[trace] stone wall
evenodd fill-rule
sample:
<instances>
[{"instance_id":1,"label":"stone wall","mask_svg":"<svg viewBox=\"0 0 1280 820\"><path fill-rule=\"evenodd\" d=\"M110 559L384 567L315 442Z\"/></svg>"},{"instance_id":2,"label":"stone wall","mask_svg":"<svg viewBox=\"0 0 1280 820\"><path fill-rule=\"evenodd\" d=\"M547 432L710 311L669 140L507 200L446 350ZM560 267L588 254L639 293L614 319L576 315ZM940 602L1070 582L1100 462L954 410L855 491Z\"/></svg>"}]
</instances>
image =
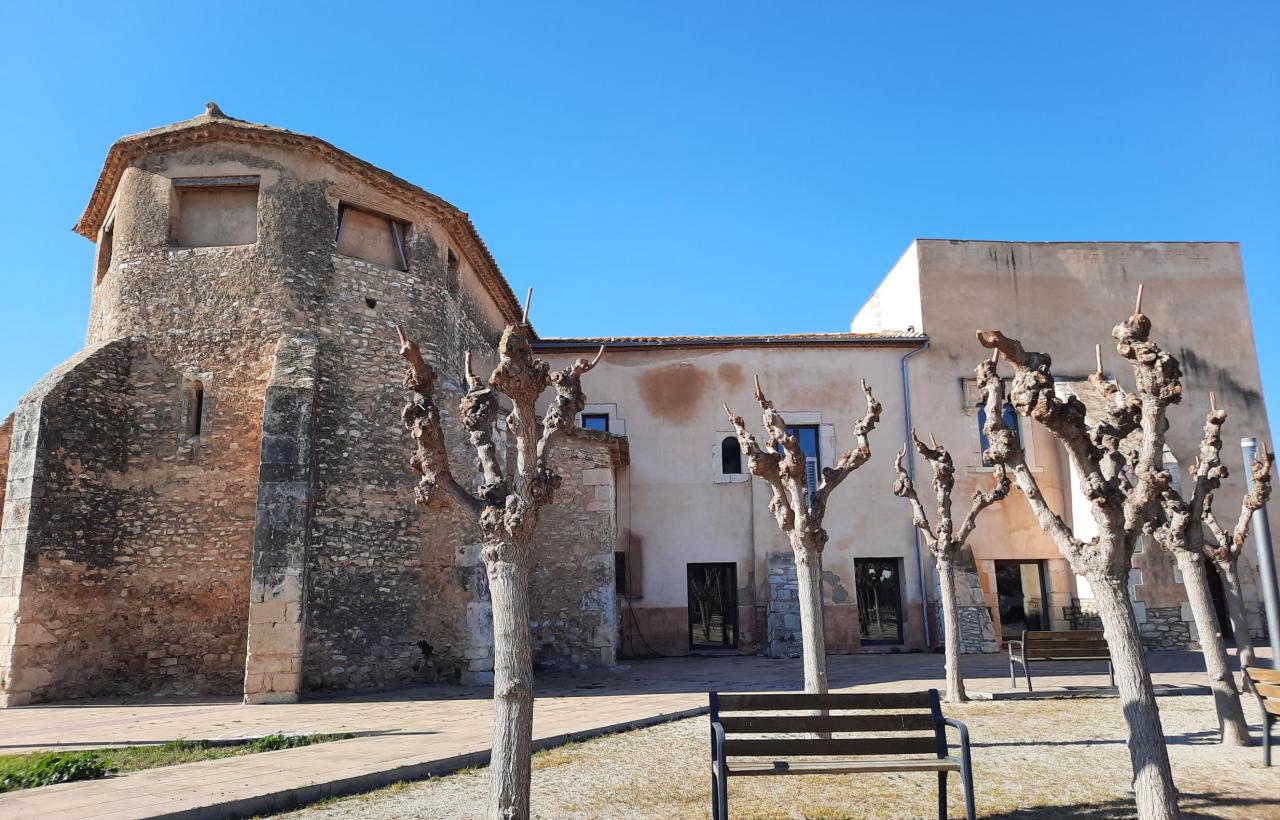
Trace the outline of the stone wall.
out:
<instances>
[{"instance_id":1,"label":"stone wall","mask_svg":"<svg viewBox=\"0 0 1280 820\"><path fill-rule=\"evenodd\" d=\"M316 491L308 572L308 616L303 687L320 689L386 686L421 682L484 683L492 668L490 616L474 523L452 512L415 506L413 491L416 479L407 465L412 446L401 422L404 364L398 353L395 325L402 322L441 376L435 388L455 474L463 483L478 486L474 455L457 420L463 351L472 350L478 372L494 361L498 329L488 324L465 290L452 295L445 284L445 252L424 229L407 242L408 272L336 254L331 259L335 274L324 290L318 328L320 368L316 402Z\"/></svg>"},{"instance_id":2,"label":"stone wall","mask_svg":"<svg viewBox=\"0 0 1280 820\"><path fill-rule=\"evenodd\" d=\"M615 665L618 639L618 624L615 598L614 555L617 540L615 476L620 457L617 437L604 433L579 429L556 438L549 462L563 479L551 505L542 508L533 543L534 568L530 577L531 626L535 665L542 668L572 669Z\"/></svg>"},{"instance_id":3,"label":"stone wall","mask_svg":"<svg viewBox=\"0 0 1280 820\"><path fill-rule=\"evenodd\" d=\"M1144 647L1149 651L1180 650L1191 648L1192 635L1191 624L1185 619L1182 606L1173 607L1145 607L1145 619L1138 624Z\"/></svg>"},{"instance_id":4,"label":"stone wall","mask_svg":"<svg viewBox=\"0 0 1280 820\"><path fill-rule=\"evenodd\" d=\"M207 399L205 435L187 436L183 378L138 339L123 339L90 348L50 374L21 403L15 416L3 547L13 595L3 609L3 621L19 623L8 652L10 702L146 692L223 693L239 690L248 594L248 551L235 552L236 539L251 534L251 509L236 506L241 487L228 475L209 475L201 460L217 429L217 403Z\"/></svg>"}]
</instances>

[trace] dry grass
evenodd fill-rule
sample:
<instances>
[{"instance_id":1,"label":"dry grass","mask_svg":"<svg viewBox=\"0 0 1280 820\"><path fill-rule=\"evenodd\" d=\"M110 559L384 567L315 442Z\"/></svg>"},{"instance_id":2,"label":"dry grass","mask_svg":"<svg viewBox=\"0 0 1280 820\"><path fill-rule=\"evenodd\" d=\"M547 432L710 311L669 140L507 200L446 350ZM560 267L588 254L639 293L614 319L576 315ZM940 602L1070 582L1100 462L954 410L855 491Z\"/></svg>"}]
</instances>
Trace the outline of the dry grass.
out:
<instances>
[{"instance_id":1,"label":"dry grass","mask_svg":"<svg viewBox=\"0 0 1280 820\"><path fill-rule=\"evenodd\" d=\"M978 815L1008 818L1118 818L1134 816L1128 787L1129 762L1117 700L984 701L944 708L948 714L968 722L972 735ZM698 718L601 738L540 753L534 757L533 804L535 815L542 818L703 818L709 815L707 718ZM1206 697L1161 698L1161 711L1186 815L1225 818L1280 817L1280 768L1262 769L1260 748L1226 749L1218 745L1211 701ZM936 816L936 779L931 775L885 775L741 778L730 782L733 818L834 820L838 818L915 818ZM482 818L488 774L482 769L302 811L308 820L344 820L348 818ZM964 816L959 784L952 779L950 816ZM1260 718L1253 703L1247 704L1256 733Z\"/></svg>"}]
</instances>

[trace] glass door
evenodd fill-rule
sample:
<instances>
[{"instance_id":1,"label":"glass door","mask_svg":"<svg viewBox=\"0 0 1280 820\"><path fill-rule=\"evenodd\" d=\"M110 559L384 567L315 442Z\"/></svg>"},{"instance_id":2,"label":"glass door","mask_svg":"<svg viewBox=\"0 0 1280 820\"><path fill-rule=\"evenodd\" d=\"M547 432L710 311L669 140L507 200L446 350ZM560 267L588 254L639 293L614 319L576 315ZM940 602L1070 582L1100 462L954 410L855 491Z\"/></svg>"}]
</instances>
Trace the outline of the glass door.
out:
<instances>
[{"instance_id":1,"label":"glass door","mask_svg":"<svg viewBox=\"0 0 1280 820\"><path fill-rule=\"evenodd\" d=\"M732 563L692 563L687 565L688 596L689 644L691 649L732 649L737 647L737 633L736 566Z\"/></svg>"},{"instance_id":2,"label":"glass door","mask_svg":"<svg viewBox=\"0 0 1280 820\"><path fill-rule=\"evenodd\" d=\"M1046 630L1050 629L1044 580L1045 561L995 561L997 595L1000 615L1002 640L1020 639L1023 630Z\"/></svg>"},{"instance_id":3,"label":"glass door","mask_svg":"<svg viewBox=\"0 0 1280 820\"><path fill-rule=\"evenodd\" d=\"M855 559L855 572L861 639L861 644L899 644L903 642L903 620L901 608L901 575L898 559Z\"/></svg>"}]
</instances>

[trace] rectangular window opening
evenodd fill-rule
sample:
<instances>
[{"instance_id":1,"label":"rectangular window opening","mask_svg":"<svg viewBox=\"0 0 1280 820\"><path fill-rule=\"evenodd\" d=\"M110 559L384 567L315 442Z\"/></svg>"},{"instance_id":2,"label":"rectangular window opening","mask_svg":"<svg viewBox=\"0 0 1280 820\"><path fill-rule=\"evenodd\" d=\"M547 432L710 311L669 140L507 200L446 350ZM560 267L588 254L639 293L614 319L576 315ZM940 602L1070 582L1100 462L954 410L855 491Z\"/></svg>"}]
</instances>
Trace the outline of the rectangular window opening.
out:
<instances>
[{"instance_id":1,"label":"rectangular window opening","mask_svg":"<svg viewBox=\"0 0 1280 820\"><path fill-rule=\"evenodd\" d=\"M405 245L409 224L386 215L366 210L341 202L338 208L338 228L335 241L337 253L353 257L389 268L404 271L408 269Z\"/></svg>"},{"instance_id":2,"label":"rectangular window opening","mask_svg":"<svg viewBox=\"0 0 1280 820\"><path fill-rule=\"evenodd\" d=\"M819 438L819 425L792 425L787 428L788 434L797 438L802 452L805 458L805 466L807 483L810 496L816 491L821 476Z\"/></svg>"},{"instance_id":3,"label":"rectangular window opening","mask_svg":"<svg viewBox=\"0 0 1280 820\"><path fill-rule=\"evenodd\" d=\"M627 553L618 551L614 553L615 559L615 592L624 595L628 594L627 561Z\"/></svg>"},{"instance_id":4,"label":"rectangular window opening","mask_svg":"<svg viewBox=\"0 0 1280 820\"><path fill-rule=\"evenodd\" d=\"M459 260L452 248L447 249L446 282L447 291L452 295L457 295L460 288L460 265Z\"/></svg>"},{"instance_id":5,"label":"rectangular window opening","mask_svg":"<svg viewBox=\"0 0 1280 820\"><path fill-rule=\"evenodd\" d=\"M585 429L609 432L609 414L588 414L584 413L582 416L582 422L581 427Z\"/></svg>"},{"instance_id":6,"label":"rectangular window opening","mask_svg":"<svg viewBox=\"0 0 1280 820\"><path fill-rule=\"evenodd\" d=\"M114 218L110 218L103 226L97 250L95 285L101 282L111 266L113 250Z\"/></svg>"},{"instance_id":7,"label":"rectangular window opening","mask_svg":"<svg viewBox=\"0 0 1280 820\"><path fill-rule=\"evenodd\" d=\"M172 180L176 195L175 211L172 217L172 236L174 245L185 248L248 245L256 243L259 182L257 176L237 176L239 177L181 178Z\"/></svg>"}]
</instances>

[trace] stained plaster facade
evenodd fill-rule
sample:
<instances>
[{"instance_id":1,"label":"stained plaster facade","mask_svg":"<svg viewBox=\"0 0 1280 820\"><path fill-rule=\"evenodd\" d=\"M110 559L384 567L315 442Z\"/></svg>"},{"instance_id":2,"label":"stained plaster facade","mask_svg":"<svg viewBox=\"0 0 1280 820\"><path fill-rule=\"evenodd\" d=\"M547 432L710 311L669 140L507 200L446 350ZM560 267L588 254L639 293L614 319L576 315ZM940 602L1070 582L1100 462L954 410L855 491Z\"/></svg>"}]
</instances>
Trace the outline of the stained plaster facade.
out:
<instances>
[{"instance_id":1,"label":"stained plaster facade","mask_svg":"<svg viewBox=\"0 0 1280 820\"><path fill-rule=\"evenodd\" d=\"M291 701L308 690L487 681L493 664L489 602L473 526L449 513L415 509L399 410L404 398L393 326L409 327L440 374L439 390L454 472L474 483L474 461L455 421L464 351L489 367L501 327L521 309L467 216L446 202L314 138L230 119L213 107L205 115L117 142L77 230L98 244L87 347L35 385L0 431L0 665L6 705L100 694L241 692L251 702ZM1210 389L1232 412L1229 432L1269 437L1237 245L1227 243L1016 243L921 240L913 243L844 333L779 336L537 340L538 353L559 368L604 341L608 355L585 381L589 414L608 418L609 433L578 429L558 442L551 457L565 482L538 525L530 623L539 667L609 666L619 657L690 653L689 564L720 563L733 567L734 639L720 651L792 656L800 650L794 563L767 507L769 488L744 472L726 471L722 446L731 433L720 402L756 423L751 377L757 375L790 424L815 426L822 467L853 444L852 423L864 410L856 379L865 377L885 405L869 461L839 488L829 508L824 566L827 643L831 652L896 651L938 644L937 577L916 539L905 502L892 496L893 456L911 425L945 442L957 459L957 503L992 479L981 463L972 375L975 326L997 326L1052 354L1066 384L1090 371L1093 341L1105 342L1138 281L1147 283L1147 312L1185 369L1187 400L1171 414L1170 449L1181 464L1190 463ZM1089 626L1092 600L1015 496L982 516L959 584L964 651L993 651L1002 627L996 585L997 561L1041 561L1052 627ZM1150 547L1136 558L1131 589L1151 647L1181 646L1194 639L1183 590L1169 559ZM897 568L901 634L870 646L856 570L868 558ZM1030 462L1051 504L1081 528L1089 524L1058 445L1023 419ZM1254 560L1246 552L1241 575L1255 630L1261 630ZM1218 496L1237 500L1243 487L1236 469ZM913 456L918 486L927 488L928 466Z\"/></svg>"}]
</instances>

